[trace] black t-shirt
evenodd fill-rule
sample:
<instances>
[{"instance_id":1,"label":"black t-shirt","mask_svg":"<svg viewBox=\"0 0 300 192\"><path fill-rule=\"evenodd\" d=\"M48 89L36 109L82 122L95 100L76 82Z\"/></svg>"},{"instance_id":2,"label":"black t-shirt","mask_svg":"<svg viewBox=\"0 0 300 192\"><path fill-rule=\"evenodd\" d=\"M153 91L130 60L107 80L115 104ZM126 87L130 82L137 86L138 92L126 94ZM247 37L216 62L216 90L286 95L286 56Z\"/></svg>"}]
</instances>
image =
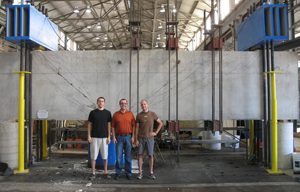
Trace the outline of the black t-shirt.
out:
<instances>
[{"instance_id":1,"label":"black t-shirt","mask_svg":"<svg viewBox=\"0 0 300 192\"><path fill-rule=\"evenodd\" d=\"M92 111L91 111L89 115L88 121L92 123L91 137L103 138L107 138L108 136L108 122L111 122L112 120L111 112L105 109L103 110L96 109Z\"/></svg>"}]
</instances>

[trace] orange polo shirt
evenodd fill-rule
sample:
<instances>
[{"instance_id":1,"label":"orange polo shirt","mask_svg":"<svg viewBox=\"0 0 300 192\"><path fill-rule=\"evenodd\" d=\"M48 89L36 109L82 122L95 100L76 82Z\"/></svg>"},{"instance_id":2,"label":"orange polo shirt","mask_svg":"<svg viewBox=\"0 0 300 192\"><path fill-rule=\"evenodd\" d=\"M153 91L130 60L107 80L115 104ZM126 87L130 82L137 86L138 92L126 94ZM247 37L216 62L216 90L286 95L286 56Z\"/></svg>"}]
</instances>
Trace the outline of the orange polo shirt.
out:
<instances>
[{"instance_id":1,"label":"orange polo shirt","mask_svg":"<svg viewBox=\"0 0 300 192\"><path fill-rule=\"evenodd\" d=\"M136 126L134 116L132 112L127 110L126 109L125 113L122 113L121 110L116 112L115 112L112 119L112 127L115 128L115 133L118 134L127 134L132 133L132 127L134 127Z\"/></svg>"}]
</instances>

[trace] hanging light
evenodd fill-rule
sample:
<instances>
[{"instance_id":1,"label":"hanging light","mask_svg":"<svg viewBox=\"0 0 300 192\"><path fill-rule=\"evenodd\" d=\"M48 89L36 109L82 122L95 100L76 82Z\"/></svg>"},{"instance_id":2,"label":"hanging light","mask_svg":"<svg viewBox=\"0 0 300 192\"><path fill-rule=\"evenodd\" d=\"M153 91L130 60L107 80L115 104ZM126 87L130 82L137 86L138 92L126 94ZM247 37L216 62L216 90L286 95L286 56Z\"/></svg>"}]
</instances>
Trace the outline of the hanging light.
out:
<instances>
[{"instance_id":1,"label":"hanging light","mask_svg":"<svg viewBox=\"0 0 300 192\"><path fill-rule=\"evenodd\" d=\"M174 4L172 12L175 13L176 13L177 10L176 9Z\"/></svg>"},{"instance_id":2,"label":"hanging light","mask_svg":"<svg viewBox=\"0 0 300 192\"><path fill-rule=\"evenodd\" d=\"M161 34L158 34L157 39L157 40L161 40L160 35Z\"/></svg>"},{"instance_id":3,"label":"hanging light","mask_svg":"<svg viewBox=\"0 0 300 192\"><path fill-rule=\"evenodd\" d=\"M104 35L104 40L105 40L109 39L107 38L107 34Z\"/></svg>"},{"instance_id":4,"label":"hanging light","mask_svg":"<svg viewBox=\"0 0 300 192\"><path fill-rule=\"evenodd\" d=\"M87 13L91 13L91 10L89 5L87 5L86 13L87 11Z\"/></svg>"},{"instance_id":5,"label":"hanging light","mask_svg":"<svg viewBox=\"0 0 300 192\"><path fill-rule=\"evenodd\" d=\"M113 47L112 43L111 42L110 47Z\"/></svg>"},{"instance_id":6,"label":"hanging light","mask_svg":"<svg viewBox=\"0 0 300 192\"><path fill-rule=\"evenodd\" d=\"M99 40L100 39L98 33L96 39Z\"/></svg>"},{"instance_id":7,"label":"hanging light","mask_svg":"<svg viewBox=\"0 0 300 192\"><path fill-rule=\"evenodd\" d=\"M162 23L160 21L158 28L161 29L162 27Z\"/></svg>"},{"instance_id":8,"label":"hanging light","mask_svg":"<svg viewBox=\"0 0 300 192\"><path fill-rule=\"evenodd\" d=\"M165 43L164 42L162 47L166 47Z\"/></svg>"},{"instance_id":9,"label":"hanging light","mask_svg":"<svg viewBox=\"0 0 300 192\"><path fill-rule=\"evenodd\" d=\"M100 23L98 23L97 26L98 29L102 28L101 27Z\"/></svg>"},{"instance_id":10,"label":"hanging light","mask_svg":"<svg viewBox=\"0 0 300 192\"><path fill-rule=\"evenodd\" d=\"M73 12L75 13L79 13L78 7L76 6Z\"/></svg>"},{"instance_id":11,"label":"hanging light","mask_svg":"<svg viewBox=\"0 0 300 192\"><path fill-rule=\"evenodd\" d=\"M166 39L166 35L165 34L164 39Z\"/></svg>"},{"instance_id":12,"label":"hanging light","mask_svg":"<svg viewBox=\"0 0 300 192\"><path fill-rule=\"evenodd\" d=\"M103 43L102 47L106 47L105 43Z\"/></svg>"},{"instance_id":13,"label":"hanging light","mask_svg":"<svg viewBox=\"0 0 300 192\"><path fill-rule=\"evenodd\" d=\"M160 11L161 13L165 12L164 6L162 4L161 7Z\"/></svg>"},{"instance_id":14,"label":"hanging light","mask_svg":"<svg viewBox=\"0 0 300 192\"><path fill-rule=\"evenodd\" d=\"M87 28L90 29L91 27L92 26L88 25Z\"/></svg>"},{"instance_id":15,"label":"hanging light","mask_svg":"<svg viewBox=\"0 0 300 192\"><path fill-rule=\"evenodd\" d=\"M156 43L155 47L158 47L158 43Z\"/></svg>"}]
</instances>

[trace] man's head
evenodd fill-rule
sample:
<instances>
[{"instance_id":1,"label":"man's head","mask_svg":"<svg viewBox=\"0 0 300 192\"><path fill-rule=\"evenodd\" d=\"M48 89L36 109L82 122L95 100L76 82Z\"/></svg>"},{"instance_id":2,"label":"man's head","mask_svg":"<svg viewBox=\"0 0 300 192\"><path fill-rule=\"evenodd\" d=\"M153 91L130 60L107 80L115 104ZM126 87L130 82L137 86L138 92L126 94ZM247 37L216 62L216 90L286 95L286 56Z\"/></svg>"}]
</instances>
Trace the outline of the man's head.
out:
<instances>
[{"instance_id":1,"label":"man's head","mask_svg":"<svg viewBox=\"0 0 300 192\"><path fill-rule=\"evenodd\" d=\"M143 111L144 112L148 112L148 108L149 104L148 104L147 100L142 100L141 103L141 108Z\"/></svg>"},{"instance_id":2,"label":"man's head","mask_svg":"<svg viewBox=\"0 0 300 192\"><path fill-rule=\"evenodd\" d=\"M103 97L99 97L97 100L98 109L99 108L104 108L105 102L105 98Z\"/></svg>"},{"instance_id":3,"label":"man's head","mask_svg":"<svg viewBox=\"0 0 300 192\"><path fill-rule=\"evenodd\" d=\"M126 99L121 99L119 102L119 103L121 110L126 110L128 104Z\"/></svg>"}]
</instances>

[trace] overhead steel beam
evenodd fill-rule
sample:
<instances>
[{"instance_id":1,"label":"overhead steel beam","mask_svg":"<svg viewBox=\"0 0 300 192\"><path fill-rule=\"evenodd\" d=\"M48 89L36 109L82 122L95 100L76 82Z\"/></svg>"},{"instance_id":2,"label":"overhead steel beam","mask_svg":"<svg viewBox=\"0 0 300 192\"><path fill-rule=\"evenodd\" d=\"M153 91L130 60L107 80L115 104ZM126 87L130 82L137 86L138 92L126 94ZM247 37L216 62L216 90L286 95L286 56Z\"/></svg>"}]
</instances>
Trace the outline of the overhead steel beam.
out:
<instances>
[{"instance_id":1,"label":"overhead steel beam","mask_svg":"<svg viewBox=\"0 0 300 192\"><path fill-rule=\"evenodd\" d=\"M274 49L276 51L285 51L290 49L294 49L298 47L300 47L300 37L290 40L284 42L275 46Z\"/></svg>"},{"instance_id":2,"label":"overhead steel beam","mask_svg":"<svg viewBox=\"0 0 300 192\"><path fill-rule=\"evenodd\" d=\"M104 13L103 17L109 16L108 15L113 9L111 8L107 11L106 11L104 6L102 5L104 4L101 5L103 10L104 10L105 14ZM112 21L108 21L112 28L111 28L113 31L117 39L120 41L118 38L118 36L116 32L112 23L110 22ZM112 43L114 45L115 49L119 49L118 48L113 40L114 39L112 39L108 36L107 36ZM122 2L122 0L118 0L120 1L116 2L114 6L111 7L116 7L118 4ZM107 31L109 31L108 28Z\"/></svg>"},{"instance_id":3,"label":"overhead steel beam","mask_svg":"<svg viewBox=\"0 0 300 192\"><path fill-rule=\"evenodd\" d=\"M155 34L156 22L157 8L156 10L157 4L157 0L155 0L154 5L154 13L153 18L154 16L153 22L152 29L152 33L151 48L153 49Z\"/></svg>"},{"instance_id":4,"label":"overhead steel beam","mask_svg":"<svg viewBox=\"0 0 300 192\"><path fill-rule=\"evenodd\" d=\"M68 21L78 21L76 20L83 21L89 20L94 21L107 21L112 20L110 21L117 20L129 20L129 18L121 18L115 17L109 18L110 17L106 18L79 18L81 19L75 18L71 18L67 19L63 18L58 18L52 19L51 17L51 21L61 21L59 20ZM187 18L178 18L178 21L188 21L192 20L190 21L196 22L203 21L203 18L193 19L192 17L191 19ZM155 20L152 18L144 19L146 18L142 19L142 21ZM165 22L165 19L159 18L161 19L155 19L163 22ZM124 12L123 14L125 15ZM185 16L187 17L186 14Z\"/></svg>"},{"instance_id":5,"label":"overhead steel beam","mask_svg":"<svg viewBox=\"0 0 300 192\"><path fill-rule=\"evenodd\" d=\"M196 9L197 5L198 5L199 1L198 2L194 2L194 3L190 11L191 12L187 14L189 14L189 17L188 17L190 20L193 14ZM185 29L186 28L189 22L189 20L184 24L186 25L182 28ZM180 39L182 35L184 32L180 34L179 39ZM185 35L189 36L189 35L185 33Z\"/></svg>"},{"instance_id":6,"label":"overhead steel beam","mask_svg":"<svg viewBox=\"0 0 300 192\"><path fill-rule=\"evenodd\" d=\"M35 0L35 2L48 2L61 1L81 1L81 2L86 0ZM109 0L105 1L107 2L111 1ZM103 2L102 1L102 3L103 3Z\"/></svg>"},{"instance_id":7,"label":"overhead steel beam","mask_svg":"<svg viewBox=\"0 0 300 192\"><path fill-rule=\"evenodd\" d=\"M119 18L123 18L122 17L117 6L116 7ZM123 33L124 31L126 38L130 38L127 36L126 30L127 31L125 27L123 27ZM125 25L123 21L124 20L119 20L120 23L121 21L122 26L124 26ZM116 4L115 0L114 1ZM125 7L126 7L126 6L125 5Z\"/></svg>"}]
</instances>

